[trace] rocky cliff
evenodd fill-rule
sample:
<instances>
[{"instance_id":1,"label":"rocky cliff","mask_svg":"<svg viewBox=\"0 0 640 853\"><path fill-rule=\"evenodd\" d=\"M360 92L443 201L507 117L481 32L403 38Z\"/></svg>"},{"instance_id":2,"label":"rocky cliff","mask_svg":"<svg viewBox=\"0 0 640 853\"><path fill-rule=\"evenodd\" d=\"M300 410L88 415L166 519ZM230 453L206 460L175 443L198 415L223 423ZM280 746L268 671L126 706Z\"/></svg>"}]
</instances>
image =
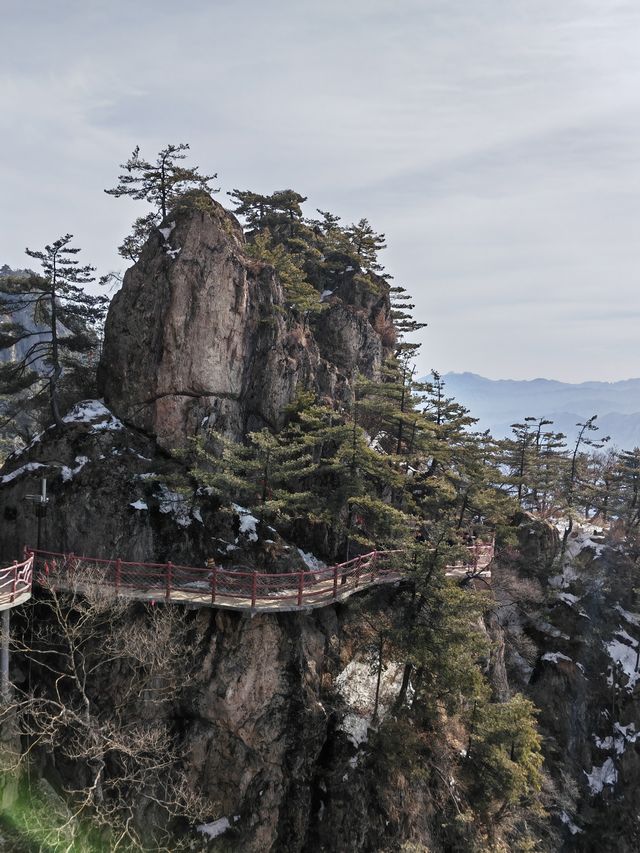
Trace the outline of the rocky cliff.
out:
<instances>
[{"instance_id":1,"label":"rocky cliff","mask_svg":"<svg viewBox=\"0 0 640 853\"><path fill-rule=\"evenodd\" d=\"M356 373L377 377L385 351L384 327L389 318L389 296L382 279L377 294L359 282L356 271L347 267L322 313L311 322L290 308L273 268L249 258L238 221L212 202L174 211L151 238L110 308L100 372L104 401L81 401L66 414L62 429L50 428L7 462L0 476L1 557L13 561L24 544L36 544L38 525L24 498L39 491L40 477L48 478L52 505L40 528L41 544L48 549L128 559L202 565L212 555L220 565L286 569L302 567L302 554L273 530L255 536L243 526L242 508L224 506L190 481L176 450L209 424L236 438L264 425L279 426L286 408L300 390L309 389L340 404L350 404ZM477 851L472 829L460 809L469 733L460 728L417 730L401 719L379 726L400 692L403 673L390 656L381 672L379 714L372 719L376 682L366 628L398 612L402 588L389 588L311 613L256 615L201 609L184 612L185 657L172 658L170 699L151 704L148 690L130 686L136 656L129 648L87 681L85 700L100 710L112 703L130 720L157 717L178 747L189 795L202 801L199 827L179 826L188 843L226 851ZM519 541L503 551L492 578L496 604L486 623L492 647L485 664L494 696L501 701L520 689L539 706L547 770L544 801L552 818L535 826L540 851L637 850L639 716L636 708L640 631L633 558L612 535L606 542L586 529L573 536L561 561L558 534L548 524L523 516L516 519ZM39 772L55 786L70 787L79 769L53 744L39 760ZM35 605L15 620L16 638L27 643L47 619L48 595L40 591ZM47 691L53 680L47 667L24 668L16 655L11 677L18 689ZM153 610L135 604L119 611L118 619L139 638L153 622ZM132 808L142 833L154 826L153 787ZM92 655L113 644L110 616L92 638ZM405 769L420 756L418 772Z\"/></svg>"},{"instance_id":2,"label":"rocky cliff","mask_svg":"<svg viewBox=\"0 0 640 853\"><path fill-rule=\"evenodd\" d=\"M510 688L525 691L537 704L549 777L547 785L548 806L560 835L551 848L566 851L636 851L640 843L637 782L640 771L640 717L637 706L637 683L640 676L640 631L635 558L615 528L608 532L585 523L573 531L562 555L559 534L549 524L521 517L520 540L511 560L506 553L494 570L494 590L499 603L498 612L505 639L505 652Z\"/></svg>"},{"instance_id":3,"label":"rocky cliff","mask_svg":"<svg viewBox=\"0 0 640 853\"><path fill-rule=\"evenodd\" d=\"M274 559L279 569L304 566L298 550L270 530L268 544L243 531L237 509L221 507L204 491L185 485L184 464L172 453L207 424L238 437L262 425L277 426L298 390L309 389L338 403L350 404L356 373L376 378L386 348L373 322L389 314L388 294L368 294L348 272L315 326L288 308L274 270L245 256L243 234L235 218L212 202L206 206L175 211L151 239L110 307L99 377L105 400L82 401L65 415L62 429L50 428L8 460L0 477L1 555L6 562L17 557L26 543L52 550L151 561L172 561L200 565L212 555L218 563L268 567ZM207 802L201 839L216 838L217 849L252 851L364 848L378 832L393 834L395 827L381 816L366 818L368 800L377 796L357 758L371 715L372 681L364 662L365 697L340 692L338 678L359 652L353 611L338 607L310 615L253 616L204 610L187 613L196 659L193 678L156 712L179 738L190 790ZM122 693L122 662L87 683L88 701L103 707ZM55 787L77 783L78 767L59 757L53 746L41 770ZM40 592L36 603L14 625L15 635L32 641L33 625L49 622L45 593ZM16 658L12 679L18 689L31 690L34 678L44 691L50 675L46 667L27 673ZM42 476L48 480L51 503L39 525L25 496L38 493ZM389 703L400 685L394 671L381 697ZM143 696L129 711L133 719L149 715ZM127 618L133 626L143 618L134 605ZM140 805L135 821L144 828L146 818ZM98 647L110 638L96 634Z\"/></svg>"},{"instance_id":4,"label":"rocky cliff","mask_svg":"<svg viewBox=\"0 0 640 853\"><path fill-rule=\"evenodd\" d=\"M108 406L125 422L155 437L162 448L180 447L206 423L237 438L266 425L276 429L282 422L285 409L299 390L310 389L336 402L350 403L351 384L358 371L373 379L378 374L384 352L383 341L372 325L377 316L389 317L388 288L384 285L381 296L373 296L355 282L353 267L341 287L342 299L335 295L322 315L317 336L304 318L287 309L282 289L273 268L249 258L245 252L245 238L236 218L211 199L205 205L175 210L149 240L137 264L126 272L123 287L113 300L107 320L104 349L99 370L99 384Z\"/></svg>"}]
</instances>

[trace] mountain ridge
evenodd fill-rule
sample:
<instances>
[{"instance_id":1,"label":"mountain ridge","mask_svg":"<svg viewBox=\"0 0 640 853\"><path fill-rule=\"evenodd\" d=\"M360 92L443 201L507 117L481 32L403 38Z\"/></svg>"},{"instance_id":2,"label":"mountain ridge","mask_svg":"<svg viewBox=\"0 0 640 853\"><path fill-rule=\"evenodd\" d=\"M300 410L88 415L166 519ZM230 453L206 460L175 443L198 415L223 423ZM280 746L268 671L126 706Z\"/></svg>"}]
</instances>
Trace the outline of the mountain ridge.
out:
<instances>
[{"instance_id":1,"label":"mountain ridge","mask_svg":"<svg viewBox=\"0 0 640 853\"><path fill-rule=\"evenodd\" d=\"M448 395L453 396L470 410L472 415L478 418L477 429L489 429L497 438L510 434L512 424L528 416L543 417L552 420L555 429L565 433L570 441L577 435L577 424L595 413L601 436L610 435L612 445L629 448L640 444L640 378L631 378L614 382L590 381L579 383L568 383L542 377L531 380L491 379L472 372L443 374Z\"/></svg>"}]
</instances>

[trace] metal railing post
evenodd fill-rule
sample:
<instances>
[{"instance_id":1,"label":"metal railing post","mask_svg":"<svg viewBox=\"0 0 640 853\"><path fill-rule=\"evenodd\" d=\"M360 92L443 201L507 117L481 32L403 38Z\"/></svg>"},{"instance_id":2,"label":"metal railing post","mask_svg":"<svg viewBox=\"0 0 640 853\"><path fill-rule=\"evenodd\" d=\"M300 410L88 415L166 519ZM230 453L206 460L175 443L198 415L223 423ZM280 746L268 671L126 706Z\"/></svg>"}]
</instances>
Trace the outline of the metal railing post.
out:
<instances>
[{"instance_id":1,"label":"metal railing post","mask_svg":"<svg viewBox=\"0 0 640 853\"><path fill-rule=\"evenodd\" d=\"M304 572L300 570L298 577L298 607L302 606L303 595L304 587Z\"/></svg>"},{"instance_id":2,"label":"metal railing post","mask_svg":"<svg viewBox=\"0 0 640 853\"><path fill-rule=\"evenodd\" d=\"M12 587L10 601L12 603L14 602L16 593L17 585L17 580L18 564L17 560L13 560L13 572Z\"/></svg>"},{"instance_id":3,"label":"metal railing post","mask_svg":"<svg viewBox=\"0 0 640 853\"><path fill-rule=\"evenodd\" d=\"M211 583L211 601L213 605L216 601L217 583L217 568L215 563L212 568Z\"/></svg>"},{"instance_id":4,"label":"metal railing post","mask_svg":"<svg viewBox=\"0 0 640 853\"><path fill-rule=\"evenodd\" d=\"M170 602L172 583L173 565L171 561L166 564L166 594L165 596L166 602Z\"/></svg>"},{"instance_id":5,"label":"metal railing post","mask_svg":"<svg viewBox=\"0 0 640 853\"><path fill-rule=\"evenodd\" d=\"M252 577L251 598L251 608L255 607L257 594L257 573L254 569Z\"/></svg>"},{"instance_id":6,"label":"metal railing post","mask_svg":"<svg viewBox=\"0 0 640 853\"><path fill-rule=\"evenodd\" d=\"M335 564L333 574L333 599L337 598L338 578L338 564Z\"/></svg>"}]
</instances>

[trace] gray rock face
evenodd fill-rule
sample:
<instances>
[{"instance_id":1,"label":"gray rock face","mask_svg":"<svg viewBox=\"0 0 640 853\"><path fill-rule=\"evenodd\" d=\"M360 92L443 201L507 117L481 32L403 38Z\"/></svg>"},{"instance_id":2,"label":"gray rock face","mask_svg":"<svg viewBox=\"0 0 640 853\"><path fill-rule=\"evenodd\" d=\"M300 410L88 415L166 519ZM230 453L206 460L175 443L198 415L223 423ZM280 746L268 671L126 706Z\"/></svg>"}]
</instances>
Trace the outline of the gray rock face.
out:
<instances>
[{"instance_id":1,"label":"gray rock face","mask_svg":"<svg viewBox=\"0 0 640 853\"><path fill-rule=\"evenodd\" d=\"M154 436L165 449L183 446L205 421L235 438L265 425L278 428L285 408L295 396L298 388L315 389L320 395L347 400L350 396L350 381L357 370L372 378L380 368L383 352L382 342L362 307L356 312L341 303L327 311L321 326L323 345L320 349L312 331L285 309L282 288L272 267L251 260L244 254L244 237L236 218L213 201L209 210L191 209L174 211L147 244L138 263L126 273L122 289L113 300L107 320L103 354L99 370L99 385L108 405L122 419ZM388 298L383 297L380 309L388 311Z\"/></svg>"},{"instance_id":2,"label":"gray rock face","mask_svg":"<svg viewBox=\"0 0 640 853\"><path fill-rule=\"evenodd\" d=\"M610 849L626 853L639 850L640 838L636 817L640 808L640 751L639 746L640 718L637 701L640 637L635 555L614 530L607 538L596 534L593 527L575 525L561 560L559 536L554 528L523 516L518 559L511 567L499 560L493 571L493 589L501 603L497 612L505 634L505 652L511 692L524 691L540 709L539 722L543 738L549 808L558 837L551 850L592 852ZM530 596L535 585L540 593L536 604ZM515 566L510 585L505 583Z\"/></svg>"}]
</instances>

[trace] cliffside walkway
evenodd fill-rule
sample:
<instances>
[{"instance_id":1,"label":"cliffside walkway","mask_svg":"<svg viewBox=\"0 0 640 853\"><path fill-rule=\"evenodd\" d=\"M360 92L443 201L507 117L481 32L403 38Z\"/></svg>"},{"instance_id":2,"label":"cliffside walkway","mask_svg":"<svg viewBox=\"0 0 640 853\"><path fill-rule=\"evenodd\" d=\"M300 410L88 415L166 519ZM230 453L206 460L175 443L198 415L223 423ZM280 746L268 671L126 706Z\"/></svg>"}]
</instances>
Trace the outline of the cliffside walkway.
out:
<instances>
[{"instance_id":1,"label":"cliffside walkway","mask_svg":"<svg viewBox=\"0 0 640 853\"><path fill-rule=\"evenodd\" d=\"M229 570L214 566L205 568L166 563L142 563L26 548L24 562L0 570L0 609L15 606L30 598L32 581L38 585L60 590L75 590L82 593L97 589L134 600L172 603L256 612L296 611L326 606L372 586L398 582L406 575L404 568L406 556L404 551L375 551L329 567L294 572L273 574L245 569ZM445 567L447 576L490 579L489 567L494 555L494 543L477 543L469 548L470 560Z\"/></svg>"},{"instance_id":2,"label":"cliffside walkway","mask_svg":"<svg viewBox=\"0 0 640 853\"><path fill-rule=\"evenodd\" d=\"M23 562L14 561L12 565L0 569L0 611L6 610L24 603L31 597L32 591L33 570L35 557L31 552L26 554Z\"/></svg>"}]
</instances>

